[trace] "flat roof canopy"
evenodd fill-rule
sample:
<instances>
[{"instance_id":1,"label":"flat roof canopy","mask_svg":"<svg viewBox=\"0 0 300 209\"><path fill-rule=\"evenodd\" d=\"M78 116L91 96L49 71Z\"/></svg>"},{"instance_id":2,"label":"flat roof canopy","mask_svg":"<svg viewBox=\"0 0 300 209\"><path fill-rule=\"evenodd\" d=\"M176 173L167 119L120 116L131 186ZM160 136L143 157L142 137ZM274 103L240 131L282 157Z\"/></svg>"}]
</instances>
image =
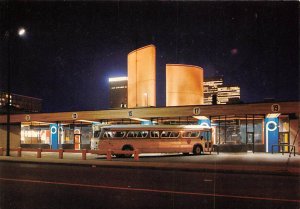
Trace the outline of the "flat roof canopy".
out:
<instances>
[{"instance_id":1,"label":"flat roof canopy","mask_svg":"<svg viewBox=\"0 0 300 209\"><path fill-rule=\"evenodd\" d=\"M221 105L196 105L190 106L168 107L163 107L157 108L153 107L145 108L116 109L92 111L65 112L51 113L39 113L17 114L11 115L10 119L11 123L17 123L26 122L30 123L34 121L40 121L40 123L72 122L77 121L75 122L87 123L98 122L104 120L133 120L137 119L150 120L154 118L166 118L191 117L204 116L208 117L213 116L236 115L243 115L264 114L262 115L273 113L290 114L294 113L299 114L300 110L300 101L295 102L285 102L263 103L243 104ZM0 124L6 124L7 117L5 114L0 116Z\"/></svg>"}]
</instances>

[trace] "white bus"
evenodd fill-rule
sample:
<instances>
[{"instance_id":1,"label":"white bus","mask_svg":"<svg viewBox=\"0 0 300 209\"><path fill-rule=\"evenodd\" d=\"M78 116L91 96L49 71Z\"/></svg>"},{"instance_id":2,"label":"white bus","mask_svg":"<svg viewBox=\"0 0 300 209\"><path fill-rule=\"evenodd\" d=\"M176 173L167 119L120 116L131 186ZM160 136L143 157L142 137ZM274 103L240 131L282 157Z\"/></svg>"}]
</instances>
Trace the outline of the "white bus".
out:
<instances>
[{"instance_id":1,"label":"white bus","mask_svg":"<svg viewBox=\"0 0 300 209\"><path fill-rule=\"evenodd\" d=\"M94 131L94 136L91 140L91 149L98 149L100 154L105 154L109 150L131 150L138 149L140 153L180 153L187 154L192 153L195 155L199 155L203 153L205 148L211 147L211 130L210 128L197 125L111 125L109 126L103 126L98 130ZM131 155L115 155L118 157L131 157Z\"/></svg>"}]
</instances>

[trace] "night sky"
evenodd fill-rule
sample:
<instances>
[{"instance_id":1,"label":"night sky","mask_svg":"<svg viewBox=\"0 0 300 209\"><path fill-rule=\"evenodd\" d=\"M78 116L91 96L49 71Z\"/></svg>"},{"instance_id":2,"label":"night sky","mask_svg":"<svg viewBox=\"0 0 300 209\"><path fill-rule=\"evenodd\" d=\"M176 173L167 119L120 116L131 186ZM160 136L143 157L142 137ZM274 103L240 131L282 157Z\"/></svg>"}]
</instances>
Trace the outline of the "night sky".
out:
<instances>
[{"instance_id":1,"label":"night sky","mask_svg":"<svg viewBox=\"0 0 300 209\"><path fill-rule=\"evenodd\" d=\"M127 76L127 54L133 50L152 43L156 46L157 64L157 106L165 106L165 64L170 63L176 63L196 65L204 68L204 77L219 76L224 76L225 85L235 84L241 86L241 99L245 102L256 102L261 101L265 98L273 98L279 101L294 100L299 100L299 29L298 14L299 2L176 2L171 1L157 2L126 2L122 1L102 2L25 2L11 3L8 10L6 2L0 2L0 90L5 91L7 87L7 40L4 36L6 30L16 31L19 26L26 27L27 33L25 38L16 38L11 31L11 56L12 92L43 99L43 112L109 109L109 97L108 76Z\"/></svg>"}]
</instances>

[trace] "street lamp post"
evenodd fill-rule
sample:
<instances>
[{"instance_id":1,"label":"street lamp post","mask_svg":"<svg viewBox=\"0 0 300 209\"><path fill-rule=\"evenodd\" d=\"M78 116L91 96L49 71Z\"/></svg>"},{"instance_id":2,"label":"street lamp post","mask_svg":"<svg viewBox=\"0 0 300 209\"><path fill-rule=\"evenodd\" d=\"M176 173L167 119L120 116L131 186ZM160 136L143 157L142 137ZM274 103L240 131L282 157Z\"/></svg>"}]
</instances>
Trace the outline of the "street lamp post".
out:
<instances>
[{"instance_id":1,"label":"street lamp post","mask_svg":"<svg viewBox=\"0 0 300 209\"><path fill-rule=\"evenodd\" d=\"M145 99L145 103L147 104L145 104L147 108L148 106L148 93L144 93Z\"/></svg>"},{"instance_id":2,"label":"street lamp post","mask_svg":"<svg viewBox=\"0 0 300 209\"><path fill-rule=\"evenodd\" d=\"M12 38L14 38L15 34L15 33L10 30L9 29L6 33L7 43L7 54L8 58L7 75L7 102L6 106L7 116L7 125L6 130L7 134L6 145L6 156L10 156L10 118L11 112L10 114L11 109L10 109L12 104L11 103L12 99L11 92L11 48ZM18 35L19 37L23 37L26 35L26 31L25 28L19 28L18 31Z\"/></svg>"},{"instance_id":3,"label":"street lamp post","mask_svg":"<svg viewBox=\"0 0 300 209\"><path fill-rule=\"evenodd\" d=\"M7 73L7 92L6 97L7 101L6 106L7 117L6 132L7 137L6 142L6 156L10 156L10 109L11 101L10 103L11 87L11 78L10 65L11 67L10 58L11 60L10 51L11 40L10 36L10 32L9 30L6 34L7 38L7 54L8 58Z\"/></svg>"}]
</instances>

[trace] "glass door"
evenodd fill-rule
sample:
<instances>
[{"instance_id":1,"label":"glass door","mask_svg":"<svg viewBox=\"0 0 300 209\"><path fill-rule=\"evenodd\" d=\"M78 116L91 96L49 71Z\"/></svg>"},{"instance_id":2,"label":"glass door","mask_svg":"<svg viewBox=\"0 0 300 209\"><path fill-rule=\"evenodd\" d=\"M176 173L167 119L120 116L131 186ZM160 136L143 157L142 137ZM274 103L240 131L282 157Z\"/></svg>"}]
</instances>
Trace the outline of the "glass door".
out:
<instances>
[{"instance_id":1,"label":"glass door","mask_svg":"<svg viewBox=\"0 0 300 209\"><path fill-rule=\"evenodd\" d=\"M279 132L279 144L282 145L289 145L289 132ZM289 147L287 146L280 146L280 152L289 152Z\"/></svg>"},{"instance_id":2,"label":"glass door","mask_svg":"<svg viewBox=\"0 0 300 209\"><path fill-rule=\"evenodd\" d=\"M247 132L246 136L246 140L248 151L253 151L253 147L254 137L254 133L252 132Z\"/></svg>"},{"instance_id":3,"label":"glass door","mask_svg":"<svg viewBox=\"0 0 300 209\"><path fill-rule=\"evenodd\" d=\"M80 129L75 129L74 132L74 146L75 150L80 150L81 148L81 134Z\"/></svg>"}]
</instances>

